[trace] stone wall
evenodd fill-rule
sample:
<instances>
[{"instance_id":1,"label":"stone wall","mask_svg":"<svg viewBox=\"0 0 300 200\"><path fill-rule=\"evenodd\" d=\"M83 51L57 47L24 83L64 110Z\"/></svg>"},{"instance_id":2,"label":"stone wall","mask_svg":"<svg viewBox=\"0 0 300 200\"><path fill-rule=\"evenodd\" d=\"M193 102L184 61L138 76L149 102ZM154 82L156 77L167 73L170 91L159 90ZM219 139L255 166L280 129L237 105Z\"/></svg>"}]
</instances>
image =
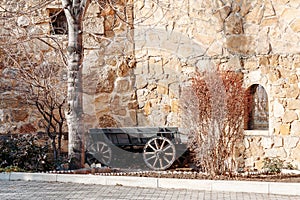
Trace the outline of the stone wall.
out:
<instances>
[{"instance_id":1,"label":"stone wall","mask_svg":"<svg viewBox=\"0 0 300 200\"><path fill-rule=\"evenodd\" d=\"M85 57L83 65L83 95L85 119L85 125L87 130L93 127L112 127L133 126L137 125L136 112L136 94L134 88L134 82L135 78L133 72L135 64L132 34L133 29L132 24L132 9L129 2L124 1L115 5L115 9L107 5L103 7L94 2L89 7L84 20L84 31L85 29L84 39Z\"/></svg>"},{"instance_id":2,"label":"stone wall","mask_svg":"<svg viewBox=\"0 0 300 200\"><path fill-rule=\"evenodd\" d=\"M299 95L300 57L299 53L300 33L300 2L296 0L202 0L198 1L188 0L167 0L156 2L149 0L144 1L136 0L133 5L131 1L121 1L113 8L93 2L90 6L84 20L84 39L85 57L83 65L83 77L84 91L83 98L86 130L93 127L140 126L177 126L184 129L181 123L180 103L182 91L196 71L213 70L230 70L244 73L244 85L246 89L255 83L263 86L268 94L269 106L269 130L245 130L245 167L254 168L261 168L263 158L277 156L295 165L300 165L300 146L299 142L300 128L300 102ZM33 22L45 32L49 31L49 23L39 16L47 15L47 8L35 16ZM1 123L12 117L7 117L7 107L14 107L4 103L0 111ZM1 93L2 102L7 97L5 93ZM22 120L28 121L26 113ZM53 8L61 6L54 3Z\"/></svg>"},{"instance_id":3,"label":"stone wall","mask_svg":"<svg viewBox=\"0 0 300 200\"><path fill-rule=\"evenodd\" d=\"M298 70L299 64L299 55L287 54L289 55L273 54L274 55L257 56L250 59L254 66L258 66L256 70L251 70L251 66L248 70L245 66L245 86L247 87L254 83L264 86L268 94L269 100L269 131L246 131L245 147L248 147L246 151L246 162L250 166L252 166L254 161L254 167L260 168L264 157L278 157L286 161L291 163L295 166L299 166L298 148L300 128L299 127L299 111L300 106L299 95L299 74Z\"/></svg>"},{"instance_id":4,"label":"stone wall","mask_svg":"<svg viewBox=\"0 0 300 200\"><path fill-rule=\"evenodd\" d=\"M244 85L246 89L255 83L263 86L268 94L269 106L269 131L255 130L245 130L245 167L261 169L264 157L278 157L296 166L300 164L298 155L299 143L299 122L300 112L299 89L299 52L298 45L300 41L299 27L300 1L261 0L247 1L212 1L208 0L196 1L184 0L186 1L164 1L155 5L149 1L136 1L135 8L135 42L137 65L135 69L138 106L138 124L159 126L168 125L175 125L181 127L180 120L180 113L177 108L180 101L180 92L196 70L231 70L244 73ZM149 10L154 11L155 15L149 15Z\"/></svg>"}]
</instances>

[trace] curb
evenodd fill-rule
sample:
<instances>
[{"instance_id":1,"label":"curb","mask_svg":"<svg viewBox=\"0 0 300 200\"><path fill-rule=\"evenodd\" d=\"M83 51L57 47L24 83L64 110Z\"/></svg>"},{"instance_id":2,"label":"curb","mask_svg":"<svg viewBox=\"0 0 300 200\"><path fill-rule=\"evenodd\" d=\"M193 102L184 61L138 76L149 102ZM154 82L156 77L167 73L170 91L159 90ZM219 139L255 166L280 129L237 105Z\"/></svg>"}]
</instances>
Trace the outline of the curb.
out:
<instances>
[{"instance_id":1,"label":"curb","mask_svg":"<svg viewBox=\"0 0 300 200\"><path fill-rule=\"evenodd\" d=\"M36 181L57 182L74 183L89 184L112 185L135 187L175 189L184 189L195 190L214 191L235 192L258 193L288 195L300 195L300 183L269 182L247 181L234 181L212 180L183 179L163 178L140 177L126 176L111 176L91 175L57 174L35 173L28 173L13 172L9 173L0 173L0 180L13 181L21 180L26 181Z\"/></svg>"}]
</instances>

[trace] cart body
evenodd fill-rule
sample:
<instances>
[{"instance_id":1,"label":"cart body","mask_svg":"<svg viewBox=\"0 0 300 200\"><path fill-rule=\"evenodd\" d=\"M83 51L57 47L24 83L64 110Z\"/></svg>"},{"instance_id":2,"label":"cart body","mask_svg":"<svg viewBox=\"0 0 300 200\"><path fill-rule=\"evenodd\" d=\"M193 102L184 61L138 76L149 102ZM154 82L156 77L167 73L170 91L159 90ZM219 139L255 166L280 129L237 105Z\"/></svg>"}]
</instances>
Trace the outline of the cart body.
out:
<instances>
[{"instance_id":1,"label":"cart body","mask_svg":"<svg viewBox=\"0 0 300 200\"><path fill-rule=\"evenodd\" d=\"M90 129L89 132L91 139L91 147L88 151L101 163L106 165L110 165L113 158L117 156L123 157L129 153L142 155L143 160L150 169L159 170L164 170L170 167L178 156L180 156L186 149L186 145L182 141L177 127L127 127L123 128L104 128Z\"/></svg>"}]
</instances>

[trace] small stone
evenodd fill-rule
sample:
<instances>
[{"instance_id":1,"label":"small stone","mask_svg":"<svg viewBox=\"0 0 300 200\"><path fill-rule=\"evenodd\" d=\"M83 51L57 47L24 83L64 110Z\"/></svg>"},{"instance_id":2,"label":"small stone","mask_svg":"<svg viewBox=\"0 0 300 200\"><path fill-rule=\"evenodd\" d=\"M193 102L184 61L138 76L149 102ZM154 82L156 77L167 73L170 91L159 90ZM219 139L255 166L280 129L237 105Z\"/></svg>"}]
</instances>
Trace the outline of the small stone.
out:
<instances>
[{"instance_id":1,"label":"small stone","mask_svg":"<svg viewBox=\"0 0 300 200\"><path fill-rule=\"evenodd\" d=\"M300 161L300 145L298 144L296 148L294 148L291 152L291 158L293 158L299 161Z\"/></svg>"},{"instance_id":2,"label":"small stone","mask_svg":"<svg viewBox=\"0 0 300 200\"><path fill-rule=\"evenodd\" d=\"M250 54L254 53L255 49L254 41L252 37L251 36L239 35L231 35L226 38L226 45L229 52L236 53L246 54Z\"/></svg>"},{"instance_id":3,"label":"small stone","mask_svg":"<svg viewBox=\"0 0 300 200\"><path fill-rule=\"evenodd\" d=\"M284 148L281 147L279 148L266 149L265 153L265 157L273 158L278 157L282 158L281 159L286 157L287 155L287 154Z\"/></svg>"},{"instance_id":4,"label":"small stone","mask_svg":"<svg viewBox=\"0 0 300 200\"><path fill-rule=\"evenodd\" d=\"M293 121L291 125L291 134L294 135L300 136L300 121Z\"/></svg>"},{"instance_id":5,"label":"small stone","mask_svg":"<svg viewBox=\"0 0 300 200\"><path fill-rule=\"evenodd\" d=\"M249 156L259 156L257 157L263 156L264 152L263 147L258 145L259 144L255 144L254 142L250 144L250 148L249 149L251 153Z\"/></svg>"},{"instance_id":6,"label":"small stone","mask_svg":"<svg viewBox=\"0 0 300 200\"><path fill-rule=\"evenodd\" d=\"M263 19L261 23L261 26L274 26L278 24L278 17L274 16L270 17L268 17Z\"/></svg>"},{"instance_id":7,"label":"small stone","mask_svg":"<svg viewBox=\"0 0 300 200\"><path fill-rule=\"evenodd\" d=\"M86 18L83 22L84 24L84 28L86 32L97 34L104 34L104 18L102 17L98 18L100 17L95 17L91 18ZM90 5L89 7L91 7Z\"/></svg>"},{"instance_id":8,"label":"small stone","mask_svg":"<svg viewBox=\"0 0 300 200\"><path fill-rule=\"evenodd\" d=\"M274 117L282 117L284 114L284 108L282 104L280 104L277 100L275 101L274 102L273 107Z\"/></svg>"},{"instance_id":9,"label":"small stone","mask_svg":"<svg viewBox=\"0 0 300 200\"><path fill-rule=\"evenodd\" d=\"M294 32L298 32L296 33L300 32L300 19L295 19L291 24L290 26Z\"/></svg>"},{"instance_id":10,"label":"small stone","mask_svg":"<svg viewBox=\"0 0 300 200\"><path fill-rule=\"evenodd\" d=\"M269 1L264 1L264 17L272 16L276 15L274 8L271 2Z\"/></svg>"},{"instance_id":11,"label":"small stone","mask_svg":"<svg viewBox=\"0 0 300 200\"><path fill-rule=\"evenodd\" d=\"M226 17L228 16L231 11L231 7L227 5L225 6L224 6L216 10L214 14L220 21L221 22L223 22Z\"/></svg>"},{"instance_id":12,"label":"small stone","mask_svg":"<svg viewBox=\"0 0 300 200\"><path fill-rule=\"evenodd\" d=\"M178 100L171 100L171 112L173 112L178 113L179 111L179 104Z\"/></svg>"},{"instance_id":13,"label":"small stone","mask_svg":"<svg viewBox=\"0 0 300 200\"><path fill-rule=\"evenodd\" d=\"M284 123L285 122L291 122L298 119L298 117L295 111L291 110L289 110L285 112L282 119Z\"/></svg>"},{"instance_id":14,"label":"small stone","mask_svg":"<svg viewBox=\"0 0 300 200\"><path fill-rule=\"evenodd\" d=\"M256 4L256 5L248 15L247 13L245 20L250 23L259 24L261 21L263 17L264 11L264 7L258 4Z\"/></svg>"},{"instance_id":15,"label":"small stone","mask_svg":"<svg viewBox=\"0 0 300 200\"><path fill-rule=\"evenodd\" d=\"M256 61L252 60L245 60L244 63L244 68L247 70L254 70L258 68L257 61L255 60Z\"/></svg>"},{"instance_id":16,"label":"small stone","mask_svg":"<svg viewBox=\"0 0 300 200\"><path fill-rule=\"evenodd\" d=\"M151 104L148 100L145 104L144 109L144 113L146 116L151 114Z\"/></svg>"},{"instance_id":17,"label":"small stone","mask_svg":"<svg viewBox=\"0 0 300 200\"><path fill-rule=\"evenodd\" d=\"M14 122L20 122L24 121L28 118L29 114L28 115L28 110L15 109L17 110L12 110L11 115Z\"/></svg>"},{"instance_id":18,"label":"small stone","mask_svg":"<svg viewBox=\"0 0 300 200\"><path fill-rule=\"evenodd\" d=\"M159 57L153 57L149 58L149 74L154 75L158 75L163 74L162 59Z\"/></svg>"},{"instance_id":19,"label":"small stone","mask_svg":"<svg viewBox=\"0 0 300 200\"><path fill-rule=\"evenodd\" d=\"M263 137L261 141L261 146L262 144L263 148L267 149L271 148L274 143L273 142L271 138L267 137Z\"/></svg>"},{"instance_id":20,"label":"small stone","mask_svg":"<svg viewBox=\"0 0 300 200\"><path fill-rule=\"evenodd\" d=\"M290 133L290 125L288 124L284 124L280 125L280 134L283 135L289 135Z\"/></svg>"},{"instance_id":21,"label":"small stone","mask_svg":"<svg viewBox=\"0 0 300 200\"><path fill-rule=\"evenodd\" d=\"M270 60L266 57L260 57L259 60L259 65L264 66L266 66L270 64L269 61Z\"/></svg>"},{"instance_id":22,"label":"small stone","mask_svg":"<svg viewBox=\"0 0 300 200\"><path fill-rule=\"evenodd\" d=\"M246 138L244 138L244 146L247 150L250 146L250 144L248 139Z\"/></svg>"},{"instance_id":23,"label":"small stone","mask_svg":"<svg viewBox=\"0 0 300 200\"><path fill-rule=\"evenodd\" d=\"M145 80L144 76L136 76L136 78L135 85L137 89L141 89L146 87L148 83L146 79Z\"/></svg>"},{"instance_id":24,"label":"small stone","mask_svg":"<svg viewBox=\"0 0 300 200\"><path fill-rule=\"evenodd\" d=\"M296 99L292 100L288 100L287 103L287 109L292 110L300 110L300 100L299 99L295 100Z\"/></svg>"},{"instance_id":25,"label":"small stone","mask_svg":"<svg viewBox=\"0 0 300 200\"><path fill-rule=\"evenodd\" d=\"M25 27L29 26L30 22L30 19L28 17L24 16L19 16L21 17L18 17L17 21L17 25L21 27Z\"/></svg>"},{"instance_id":26,"label":"small stone","mask_svg":"<svg viewBox=\"0 0 300 200\"><path fill-rule=\"evenodd\" d=\"M124 77L128 75L130 70L130 69L126 63L124 62L123 62L118 66L117 75L120 77Z\"/></svg>"},{"instance_id":27,"label":"small stone","mask_svg":"<svg viewBox=\"0 0 300 200\"><path fill-rule=\"evenodd\" d=\"M169 90L167 86L158 84L157 87L157 92L160 94L168 94Z\"/></svg>"},{"instance_id":28,"label":"small stone","mask_svg":"<svg viewBox=\"0 0 300 200\"><path fill-rule=\"evenodd\" d=\"M269 73L267 75L269 79L271 82L275 82L278 81L278 80L280 77L281 76L279 71L275 69L271 69Z\"/></svg>"},{"instance_id":29,"label":"small stone","mask_svg":"<svg viewBox=\"0 0 300 200\"><path fill-rule=\"evenodd\" d=\"M99 127L103 128L108 127L116 127L117 125L117 123L115 119L111 116L107 114L105 114L101 116L98 119L98 123Z\"/></svg>"},{"instance_id":30,"label":"small stone","mask_svg":"<svg viewBox=\"0 0 300 200\"><path fill-rule=\"evenodd\" d=\"M117 108L119 109L112 110L112 113L115 115L122 116L126 116L127 112L127 109L121 108Z\"/></svg>"},{"instance_id":31,"label":"small stone","mask_svg":"<svg viewBox=\"0 0 300 200\"><path fill-rule=\"evenodd\" d=\"M19 127L19 132L22 133L33 133L37 131L37 130L32 124L28 123L21 125L20 129Z\"/></svg>"},{"instance_id":32,"label":"small stone","mask_svg":"<svg viewBox=\"0 0 300 200\"><path fill-rule=\"evenodd\" d=\"M279 59L279 55L273 55L269 57L269 61L270 65L274 67L274 66L278 66L279 62L278 64L279 60L277 59Z\"/></svg>"},{"instance_id":33,"label":"small stone","mask_svg":"<svg viewBox=\"0 0 300 200\"><path fill-rule=\"evenodd\" d=\"M299 94L299 89L297 84L293 84L295 85L290 85L290 86L288 89L287 87L285 91L286 93L286 97L289 98L297 98Z\"/></svg>"},{"instance_id":34,"label":"small stone","mask_svg":"<svg viewBox=\"0 0 300 200\"><path fill-rule=\"evenodd\" d=\"M261 160L259 160L255 162L254 161L254 165L255 169L260 170L263 168L264 164L263 160L259 159Z\"/></svg>"},{"instance_id":35,"label":"small stone","mask_svg":"<svg viewBox=\"0 0 300 200\"><path fill-rule=\"evenodd\" d=\"M283 141L282 137L275 137L274 140L274 147L283 147Z\"/></svg>"},{"instance_id":36,"label":"small stone","mask_svg":"<svg viewBox=\"0 0 300 200\"><path fill-rule=\"evenodd\" d=\"M284 148L289 149L295 148L297 145L299 141L299 137L285 137L284 140Z\"/></svg>"},{"instance_id":37,"label":"small stone","mask_svg":"<svg viewBox=\"0 0 300 200\"><path fill-rule=\"evenodd\" d=\"M111 70L108 71L103 73L98 81L97 85L96 86L96 93L111 93L113 91L114 87L114 83L116 78L115 71Z\"/></svg>"},{"instance_id":38,"label":"small stone","mask_svg":"<svg viewBox=\"0 0 300 200\"><path fill-rule=\"evenodd\" d=\"M103 105L104 104L108 104L110 100L110 95L106 93L104 93L100 95L95 98L94 103L96 107L99 106Z\"/></svg>"},{"instance_id":39,"label":"small stone","mask_svg":"<svg viewBox=\"0 0 300 200\"><path fill-rule=\"evenodd\" d=\"M280 17L283 20L288 23L289 23L297 17L294 16L298 16L296 15L300 13L300 11L298 9L294 8L285 8L282 13Z\"/></svg>"},{"instance_id":40,"label":"small stone","mask_svg":"<svg viewBox=\"0 0 300 200\"><path fill-rule=\"evenodd\" d=\"M128 80L126 79L119 79L116 84L117 86L117 90L118 94L120 91L120 93L127 92L129 89L130 84Z\"/></svg>"},{"instance_id":41,"label":"small stone","mask_svg":"<svg viewBox=\"0 0 300 200\"><path fill-rule=\"evenodd\" d=\"M234 34L242 34L243 32L243 23L242 18L241 16L236 14L237 13L231 13L226 19L224 24L225 28L225 34L229 35Z\"/></svg>"}]
</instances>

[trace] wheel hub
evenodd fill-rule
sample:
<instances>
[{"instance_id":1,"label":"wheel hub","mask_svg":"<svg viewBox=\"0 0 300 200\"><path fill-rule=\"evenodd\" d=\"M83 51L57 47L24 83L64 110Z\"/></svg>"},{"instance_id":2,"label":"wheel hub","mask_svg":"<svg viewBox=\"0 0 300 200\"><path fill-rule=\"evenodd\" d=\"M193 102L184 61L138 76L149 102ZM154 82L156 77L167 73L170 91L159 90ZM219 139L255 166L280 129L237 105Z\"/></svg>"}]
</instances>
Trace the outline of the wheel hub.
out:
<instances>
[{"instance_id":1,"label":"wheel hub","mask_svg":"<svg viewBox=\"0 0 300 200\"><path fill-rule=\"evenodd\" d=\"M155 155L156 153L156 157L161 158L164 156L164 152L161 150L156 150Z\"/></svg>"}]
</instances>

